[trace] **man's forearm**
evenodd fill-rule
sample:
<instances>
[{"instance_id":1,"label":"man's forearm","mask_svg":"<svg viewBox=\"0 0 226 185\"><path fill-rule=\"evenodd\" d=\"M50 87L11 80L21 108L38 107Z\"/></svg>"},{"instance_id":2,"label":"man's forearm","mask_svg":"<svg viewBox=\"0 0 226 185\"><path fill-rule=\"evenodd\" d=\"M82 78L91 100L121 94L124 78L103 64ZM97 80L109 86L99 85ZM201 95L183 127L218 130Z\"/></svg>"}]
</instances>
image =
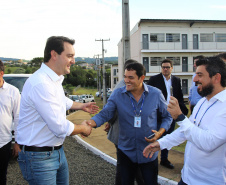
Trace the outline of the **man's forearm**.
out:
<instances>
[{"instance_id":1,"label":"man's forearm","mask_svg":"<svg viewBox=\"0 0 226 185\"><path fill-rule=\"evenodd\" d=\"M72 135L83 134L84 133L86 129L84 125L80 125L74 124L74 129L72 133L71 132L71 137Z\"/></svg>"},{"instance_id":2,"label":"man's forearm","mask_svg":"<svg viewBox=\"0 0 226 185\"><path fill-rule=\"evenodd\" d=\"M71 109L76 110L81 110L83 107L83 103L75 102L73 102Z\"/></svg>"}]
</instances>

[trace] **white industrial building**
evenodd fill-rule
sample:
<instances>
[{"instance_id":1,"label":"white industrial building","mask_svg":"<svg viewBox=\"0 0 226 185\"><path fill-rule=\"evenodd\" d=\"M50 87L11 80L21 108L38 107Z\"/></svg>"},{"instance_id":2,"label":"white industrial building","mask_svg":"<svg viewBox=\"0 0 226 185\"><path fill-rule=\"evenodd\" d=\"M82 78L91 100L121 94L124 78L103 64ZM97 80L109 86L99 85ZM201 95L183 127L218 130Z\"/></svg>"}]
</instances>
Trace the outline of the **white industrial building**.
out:
<instances>
[{"instance_id":1,"label":"white industrial building","mask_svg":"<svg viewBox=\"0 0 226 185\"><path fill-rule=\"evenodd\" d=\"M194 73L193 64L193 57L198 56L196 55L212 56L226 51L226 20L187 20L165 19L141 19L133 28L130 33L131 57L144 65L147 73L145 80L148 80L152 76L161 72L161 61L166 58L168 58L172 60L174 64L173 75L177 76L181 78L182 89L185 97L188 95L193 73ZM122 41L120 41L118 45L118 68L113 65L112 72L112 88L114 88L115 84L123 78L123 62Z\"/></svg>"}]
</instances>

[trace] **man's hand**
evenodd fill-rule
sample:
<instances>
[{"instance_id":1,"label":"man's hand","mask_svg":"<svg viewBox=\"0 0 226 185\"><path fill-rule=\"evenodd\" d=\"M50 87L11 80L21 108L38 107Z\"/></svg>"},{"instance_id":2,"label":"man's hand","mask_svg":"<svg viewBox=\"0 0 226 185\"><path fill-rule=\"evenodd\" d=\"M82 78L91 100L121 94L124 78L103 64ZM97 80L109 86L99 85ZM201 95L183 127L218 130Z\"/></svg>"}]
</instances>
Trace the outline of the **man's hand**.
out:
<instances>
[{"instance_id":1,"label":"man's hand","mask_svg":"<svg viewBox=\"0 0 226 185\"><path fill-rule=\"evenodd\" d=\"M89 125L93 128L95 128L97 126L95 121L91 119L87 121L88 125Z\"/></svg>"},{"instance_id":2,"label":"man's hand","mask_svg":"<svg viewBox=\"0 0 226 185\"><path fill-rule=\"evenodd\" d=\"M84 120L81 124L82 128L83 127L81 135L83 137L87 137L91 134L92 128L88 123L88 121Z\"/></svg>"},{"instance_id":3,"label":"man's hand","mask_svg":"<svg viewBox=\"0 0 226 185\"><path fill-rule=\"evenodd\" d=\"M165 129L164 128L160 128L159 131L153 130L151 131L156 134L155 135L153 138L149 139L146 137L145 138L146 141L150 143L152 143L156 141L156 140L160 138L165 131Z\"/></svg>"},{"instance_id":4,"label":"man's hand","mask_svg":"<svg viewBox=\"0 0 226 185\"><path fill-rule=\"evenodd\" d=\"M97 103L95 102L90 102L88 103L83 103L82 110L89 113L94 114L98 112L99 111L99 107L95 105Z\"/></svg>"},{"instance_id":5,"label":"man's hand","mask_svg":"<svg viewBox=\"0 0 226 185\"><path fill-rule=\"evenodd\" d=\"M104 131L109 132L111 125L108 123L106 123L105 126Z\"/></svg>"},{"instance_id":6,"label":"man's hand","mask_svg":"<svg viewBox=\"0 0 226 185\"><path fill-rule=\"evenodd\" d=\"M143 151L143 156L147 158L149 157L150 159L156 151L160 150L160 146L158 141L154 141L156 142L150 144L146 147L145 148Z\"/></svg>"},{"instance_id":7,"label":"man's hand","mask_svg":"<svg viewBox=\"0 0 226 185\"><path fill-rule=\"evenodd\" d=\"M21 151L20 146L19 144L15 143L13 149L13 154L12 152L13 157L17 157L18 156L18 152L20 152Z\"/></svg>"},{"instance_id":8,"label":"man's hand","mask_svg":"<svg viewBox=\"0 0 226 185\"><path fill-rule=\"evenodd\" d=\"M176 120L181 113L182 115L182 112L179 106L178 100L174 97L172 96L170 96L170 99L167 110L171 115L174 120Z\"/></svg>"}]
</instances>

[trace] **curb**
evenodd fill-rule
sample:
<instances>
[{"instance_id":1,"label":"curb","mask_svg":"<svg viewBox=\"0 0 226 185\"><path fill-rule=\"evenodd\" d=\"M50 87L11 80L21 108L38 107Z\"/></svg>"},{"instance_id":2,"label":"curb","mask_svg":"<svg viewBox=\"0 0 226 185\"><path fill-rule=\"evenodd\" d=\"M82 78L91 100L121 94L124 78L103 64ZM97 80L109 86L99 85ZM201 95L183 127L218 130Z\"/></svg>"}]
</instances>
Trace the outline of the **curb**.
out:
<instances>
[{"instance_id":1,"label":"curb","mask_svg":"<svg viewBox=\"0 0 226 185\"><path fill-rule=\"evenodd\" d=\"M106 154L89 144L79 137L79 136L76 135L71 137L75 138L78 143L82 145L86 148L93 152L95 154L99 156L108 162L116 166L117 160ZM161 185L177 185L178 183L178 182L171 180L161 176L158 176L158 183Z\"/></svg>"}]
</instances>

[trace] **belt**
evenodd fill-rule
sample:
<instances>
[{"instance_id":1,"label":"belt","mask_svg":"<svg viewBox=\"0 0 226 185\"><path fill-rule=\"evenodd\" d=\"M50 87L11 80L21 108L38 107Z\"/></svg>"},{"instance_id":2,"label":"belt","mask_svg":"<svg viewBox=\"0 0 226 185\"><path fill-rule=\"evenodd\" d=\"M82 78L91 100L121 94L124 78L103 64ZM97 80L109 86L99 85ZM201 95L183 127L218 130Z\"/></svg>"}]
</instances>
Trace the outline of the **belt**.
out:
<instances>
[{"instance_id":1,"label":"belt","mask_svg":"<svg viewBox=\"0 0 226 185\"><path fill-rule=\"evenodd\" d=\"M51 147L40 147L32 146L20 145L20 149L23 149L24 147L24 151L30 151L41 152L48 151L57 150L61 148L62 146L63 145Z\"/></svg>"}]
</instances>

